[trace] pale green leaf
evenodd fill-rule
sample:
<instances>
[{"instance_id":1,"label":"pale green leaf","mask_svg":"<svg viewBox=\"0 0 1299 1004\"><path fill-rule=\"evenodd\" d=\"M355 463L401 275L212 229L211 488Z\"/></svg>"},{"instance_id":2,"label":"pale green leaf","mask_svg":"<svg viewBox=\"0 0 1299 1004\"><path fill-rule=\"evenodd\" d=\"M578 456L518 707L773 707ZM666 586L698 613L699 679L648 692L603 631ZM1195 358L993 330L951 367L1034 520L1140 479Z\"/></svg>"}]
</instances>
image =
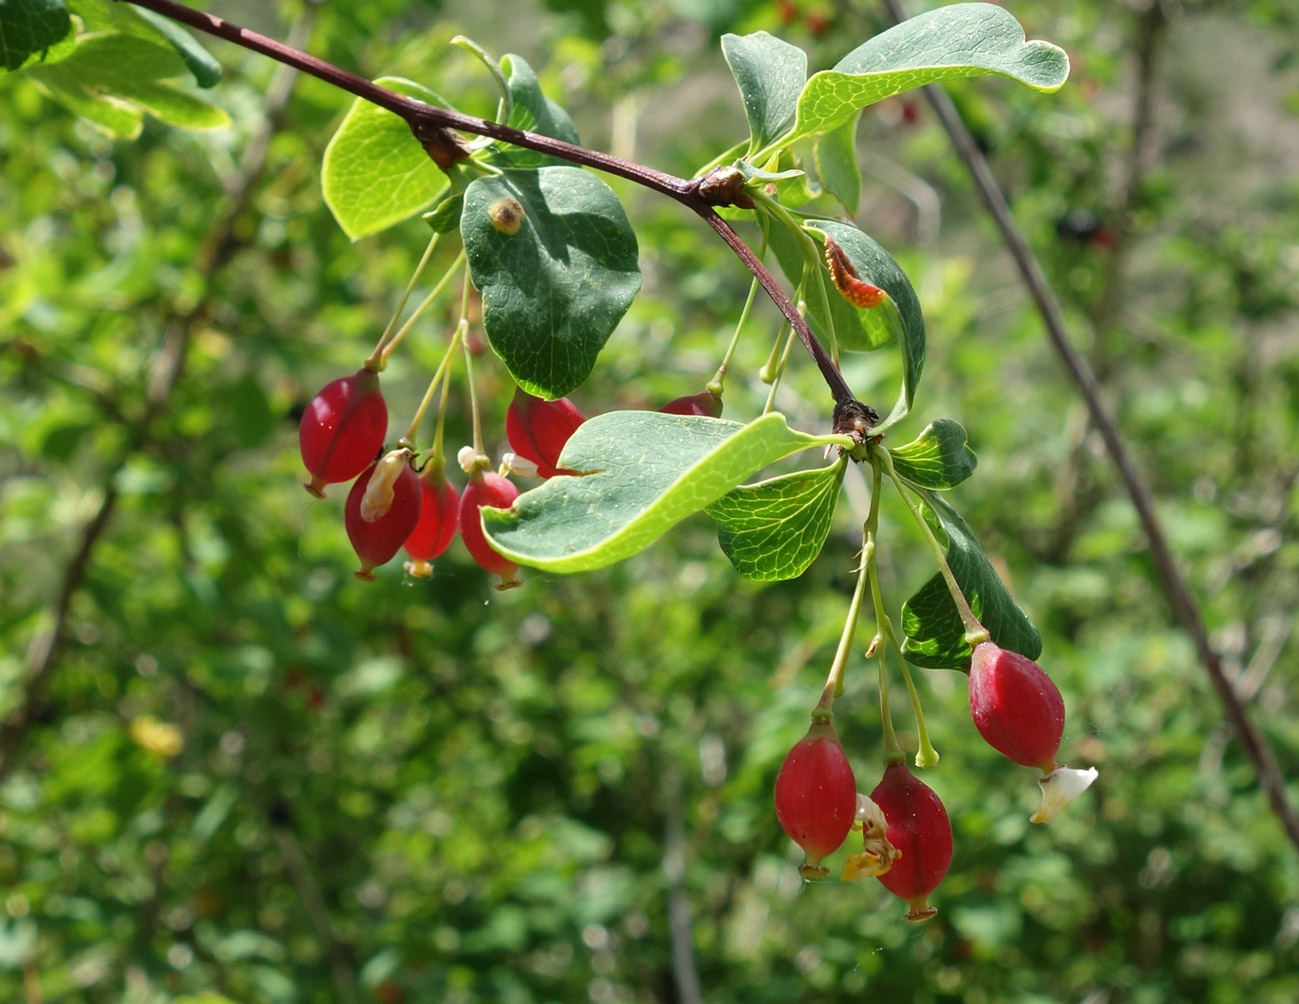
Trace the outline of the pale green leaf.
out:
<instances>
[{"instance_id":1,"label":"pale green leaf","mask_svg":"<svg viewBox=\"0 0 1299 1004\"><path fill-rule=\"evenodd\" d=\"M591 173L572 166L547 166L532 170L510 170L501 175L476 179L465 192L461 231L473 282L484 298L483 324L492 346L519 385L529 393L551 399L565 395L586 379L607 339L641 287L636 238L620 202L607 184ZM516 218L507 226L501 224L498 213L505 206Z\"/></svg>"},{"instance_id":2,"label":"pale green leaf","mask_svg":"<svg viewBox=\"0 0 1299 1004\"><path fill-rule=\"evenodd\" d=\"M186 66L171 47L133 34L119 33L92 33L79 36L75 50L66 58L50 66L33 67L32 76L58 101L113 134L126 137L137 136L144 113L151 114L168 125L190 129L213 129L229 125L227 112L172 83L170 79L186 74Z\"/></svg>"},{"instance_id":3,"label":"pale green leaf","mask_svg":"<svg viewBox=\"0 0 1299 1004\"><path fill-rule=\"evenodd\" d=\"M734 489L705 509L718 524L719 545L743 578L758 581L777 581L797 578L809 567L822 549L827 538L847 463L846 453L823 469L796 472Z\"/></svg>"},{"instance_id":4,"label":"pale green leaf","mask_svg":"<svg viewBox=\"0 0 1299 1004\"><path fill-rule=\"evenodd\" d=\"M751 136L750 152L756 151L784 132L793 120L799 95L806 81L807 57L803 50L763 31L743 36L726 34L721 37L722 52L740 89Z\"/></svg>"},{"instance_id":5,"label":"pale green leaf","mask_svg":"<svg viewBox=\"0 0 1299 1004\"><path fill-rule=\"evenodd\" d=\"M354 241L405 220L429 206L446 185L446 179L414 137L405 121L395 114L358 98L327 146L322 163L322 186L324 198L343 231ZM400 78L382 78L374 82L404 95L433 104L441 103L435 93L411 81Z\"/></svg>"},{"instance_id":6,"label":"pale green leaf","mask_svg":"<svg viewBox=\"0 0 1299 1004\"><path fill-rule=\"evenodd\" d=\"M1068 57L1062 49L1045 41L1026 42L1023 28L1005 8L985 3L964 3L947 6L916 16L876 36L846 55L833 69L812 75L799 97L794 126L777 141L784 146L800 138L826 132L855 116L858 110L893 95L941 80L989 75L1006 76L1044 93L1060 89L1069 74Z\"/></svg>"},{"instance_id":7,"label":"pale green leaf","mask_svg":"<svg viewBox=\"0 0 1299 1004\"><path fill-rule=\"evenodd\" d=\"M746 425L721 419L634 411L602 414L585 422L565 445L558 466L581 473L551 478L544 485L520 496L510 510L481 509L483 526L497 550L518 563L556 572L578 572L605 566L635 555L684 518L712 504L758 470L791 453L824 444L851 445L843 436L813 436L790 429L781 415L772 412Z\"/></svg>"},{"instance_id":8,"label":"pale green leaf","mask_svg":"<svg viewBox=\"0 0 1299 1004\"><path fill-rule=\"evenodd\" d=\"M890 450L894 468L899 476L918 487L936 490L949 490L971 476L976 466L976 456L968 445L966 430L958 423L949 419L940 419L927 426L916 439L910 443Z\"/></svg>"},{"instance_id":9,"label":"pale green leaf","mask_svg":"<svg viewBox=\"0 0 1299 1004\"><path fill-rule=\"evenodd\" d=\"M1036 628L1015 602L965 522L943 498L926 491L919 491L921 513L940 541L945 541L948 564L973 612L997 644L1036 660L1042 649L1041 640ZM954 602L941 575L936 573L902 606L901 624L906 637L902 648L909 662L922 667L968 670L973 651L964 639L965 629Z\"/></svg>"}]
</instances>

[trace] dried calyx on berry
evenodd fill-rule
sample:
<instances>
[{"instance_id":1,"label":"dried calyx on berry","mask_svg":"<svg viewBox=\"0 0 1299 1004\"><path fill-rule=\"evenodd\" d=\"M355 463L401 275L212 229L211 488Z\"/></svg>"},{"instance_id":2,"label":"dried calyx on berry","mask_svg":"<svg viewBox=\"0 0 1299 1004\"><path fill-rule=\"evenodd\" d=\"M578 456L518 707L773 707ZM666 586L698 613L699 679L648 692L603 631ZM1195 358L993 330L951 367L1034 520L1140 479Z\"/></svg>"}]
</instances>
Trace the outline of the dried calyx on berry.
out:
<instances>
[{"instance_id":1,"label":"dried calyx on berry","mask_svg":"<svg viewBox=\"0 0 1299 1004\"><path fill-rule=\"evenodd\" d=\"M840 846L853 826L857 805L856 787L852 770L830 719L814 719L806 735L790 750L777 777L774 794L777 817L783 829L805 852L808 861L800 870L805 877L818 878L828 876L828 870L821 866L820 861Z\"/></svg>"},{"instance_id":2,"label":"dried calyx on berry","mask_svg":"<svg viewBox=\"0 0 1299 1004\"><path fill-rule=\"evenodd\" d=\"M907 920L918 921L928 919L938 911L928 903L928 898L946 874L953 852L953 836L949 817L938 795L915 776L904 763L896 763L887 767L883 777L870 796L887 821L886 842L900 854L885 873L876 876L883 886L908 903Z\"/></svg>"},{"instance_id":3,"label":"dried calyx on berry","mask_svg":"<svg viewBox=\"0 0 1299 1004\"><path fill-rule=\"evenodd\" d=\"M414 529L420 517L422 490L419 478L411 465L412 451L400 448L390 452L364 472L353 485L345 505L345 525L350 541L361 562L361 569L355 573L358 578L369 581L374 579L372 569L391 560Z\"/></svg>"},{"instance_id":4,"label":"dried calyx on berry","mask_svg":"<svg viewBox=\"0 0 1299 1004\"><path fill-rule=\"evenodd\" d=\"M421 488L421 512L416 526L404 543L404 548L413 561L405 562L405 569L411 576L421 578L431 576L433 568L431 562L445 552L456 534L458 525L459 495L454 485L445 475L445 468L440 462L436 467L431 464L420 474Z\"/></svg>"},{"instance_id":5,"label":"dried calyx on berry","mask_svg":"<svg viewBox=\"0 0 1299 1004\"><path fill-rule=\"evenodd\" d=\"M1043 792L1043 803L1030 819L1034 822L1047 822L1095 780L1097 773L1095 769L1080 770L1057 766L1057 754L1064 730L1065 706L1059 690L1046 673L1032 660L1021 654L1002 648L990 640L975 646L969 676L969 695L971 714L977 729L989 745L1020 765L1039 768L1045 776L1040 780Z\"/></svg>"},{"instance_id":6,"label":"dried calyx on berry","mask_svg":"<svg viewBox=\"0 0 1299 1004\"><path fill-rule=\"evenodd\" d=\"M506 432L512 451L536 465L539 476L546 478L569 472L558 467L558 460L564 445L585 419L574 403L566 397L553 401L547 401L517 389L506 415Z\"/></svg>"},{"instance_id":7,"label":"dried calyx on berry","mask_svg":"<svg viewBox=\"0 0 1299 1004\"><path fill-rule=\"evenodd\" d=\"M376 372L363 368L353 375L335 380L320 390L308 404L300 421L299 432L300 451L305 466L312 477L305 489L318 497L324 497L324 485L349 481L373 462L383 445L388 420L387 409Z\"/></svg>"},{"instance_id":8,"label":"dried calyx on berry","mask_svg":"<svg viewBox=\"0 0 1299 1004\"><path fill-rule=\"evenodd\" d=\"M723 409L723 401L721 395L705 390L696 394L679 397L661 406L657 411L667 414L694 415L717 418L721 416Z\"/></svg>"},{"instance_id":9,"label":"dried calyx on berry","mask_svg":"<svg viewBox=\"0 0 1299 1004\"><path fill-rule=\"evenodd\" d=\"M479 510L483 506L508 510L520 493L517 487L505 477L490 471L475 468L461 497L459 515L461 537L472 558L485 570L499 576L502 580L496 589L505 590L522 584L517 578L518 566L494 550L488 542L483 530Z\"/></svg>"}]
</instances>

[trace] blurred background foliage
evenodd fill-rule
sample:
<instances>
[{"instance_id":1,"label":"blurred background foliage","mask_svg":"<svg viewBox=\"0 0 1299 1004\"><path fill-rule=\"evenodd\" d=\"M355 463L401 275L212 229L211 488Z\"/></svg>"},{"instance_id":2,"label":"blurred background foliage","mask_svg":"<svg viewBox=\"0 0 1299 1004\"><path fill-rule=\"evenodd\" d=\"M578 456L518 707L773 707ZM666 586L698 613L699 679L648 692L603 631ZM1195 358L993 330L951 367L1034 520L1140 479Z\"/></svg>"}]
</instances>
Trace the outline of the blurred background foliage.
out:
<instances>
[{"instance_id":1,"label":"blurred background foliage","mask_svg":"<svg viewBox=\"0 0 1299 1004\"><path fill-rule=\"evenodd\" d=\"M1158 587L1133 513L942 131L917 95L889 101L864 116L862 224L912 273L930 324L929 363L908 433L943 415L965 424L981 465L954 499L1044 633L1046 665L1070 704L1064 759L1101 768L1098 785L1051 828L1029 827L1034 776L987 749L970 727L960 675L923 671L921 685L942 764L924 775L950 808L957 847L935 921L914 928L876 882L803 886L770 805L773 776L819 691L846 606L866 491L852 475L827 551L801 580L758 589L737 579L701 515L628 564L569 580L532 574L525 588L498 595L456 543L428 582L409 583L394 564L371 586L353 580L338 488L321 504L301 492L295 411L323 383L356 367L377 338L428 237L418 220L350 246L320 203L318 161L349 100L312 79L296 83L245 200L231 207L244 152L263 128L272 63L214 42L228 77L212 94L234 120L223 132L183 133L150 122L137 142L111 142L13 76L0 87L0 715L23 707L28 664L72 581L49 686L0 781L0 1000L109 1002L763 1002L881 1000L996 1002L1292 1002L1299 998L1299 866ZM1289 4L1044 0L1008 4L1030 30L1069 49L1074 76L1054 98L984 79L951 88L1045 265L1151 483L1178 554L1236 683L1289 778L1299 773L1294 612L1299 603L1299 122L1296 10ZM266 3L229 0L210 9L279 37L309 20L309 50L364 75L405 74L490 115L493 84L451 36L525 55L592 145L686 175L744 134L743 113L716 43L721 32L768 29L806 47L820 68L886 25L875 4L824 0ZM586 412L648 406L698 389L713 370L747 291L747 274L697 220L614 179L638 230L646 286L578 400ZM405 425L441 352L455 308L451 296L396 356L385 379L394 423ZM874 673L857 654L837 716L863 790L882 769ZM766 391L755 376L778 326L774 309L759 301L727 391L728 417L755 415ZM880 567L892 610L933 571L911 526L886 512ZM824 388L798 356L778 404L806 429L825 425ZM898 363L888 351L844 360L850 382L866 400L891 401ZM490 446L500 451L509 378L481 355ZM450 448L468 440L463 381L452 395Z\"/></svg>"}]
</instances>

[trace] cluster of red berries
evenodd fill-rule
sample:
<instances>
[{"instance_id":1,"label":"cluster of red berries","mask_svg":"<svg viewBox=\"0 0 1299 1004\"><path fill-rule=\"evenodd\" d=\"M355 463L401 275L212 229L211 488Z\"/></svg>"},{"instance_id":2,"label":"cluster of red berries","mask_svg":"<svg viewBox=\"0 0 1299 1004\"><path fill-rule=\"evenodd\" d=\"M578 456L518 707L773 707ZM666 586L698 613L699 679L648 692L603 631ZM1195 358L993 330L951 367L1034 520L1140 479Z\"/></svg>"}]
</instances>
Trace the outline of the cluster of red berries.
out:
<instances>
[{"instance_id":1,"label":"cluster of red berries","mask_svg":"<svg viewBox=\"0 0 1299 1004\"><path fill-rule=\"evenodd\" d=\"M823 878L829 874L820 861L838 849L853 828L861 826L864 850L848 858L843 875L847 880L871 874L908 905L907 920L923 920L937 912L927 901L946 873L954 851L951 822L939 797L902 762L890 762L869 798L858 794L853 772L827 712L815 718L807 734L790 750L777 777L774 794L777 817L785 832L805 851L807 862L801 870L807 878ZM1074 770L1056 765L1056 755L1063 735L1064 703L1058 689L1043 670L1030 659L986 641L975 647L969 677L970 713L979 732L992 747L1019 764L1042 769L1043 803L1031 820L1045 823L1092 782L1096 770Z\"/></svg>"},{"instance_id":2,"label":"cluster of red berries","mask_svg":"<svg viewBox=\"0 0 1299 1004\"><path fill-rule=\"evenodd\" d=\"M489 547L478 516L481 506L508 509L520 492L506 476L487 470L485 462L470 462L469 481L461 494L447 477L440 459L416 468L416 453L403 442L394 449L383 453L389 416L376 372L367 368L333 381L320 390L307 405L299 425L300 452L311 479L304 487L321 499L326 485L354 481L345 505L345 529L362 565L355 575L373 581L373 569L388 562L404 547L411 560L404 566L411 575L422 578L432 573L431 562L447 549L458 532L472 558L487 571L502 577L502 588L516 584L517 566ZM559 453L585 417L568 397L549 402L518 390L506 413L506 434L515 456L533 465L542 479L570 472L558 467ZM720 416L721 396L706 391L671 401L659 410L666 413Z\"/></svg>"}]
</instances>

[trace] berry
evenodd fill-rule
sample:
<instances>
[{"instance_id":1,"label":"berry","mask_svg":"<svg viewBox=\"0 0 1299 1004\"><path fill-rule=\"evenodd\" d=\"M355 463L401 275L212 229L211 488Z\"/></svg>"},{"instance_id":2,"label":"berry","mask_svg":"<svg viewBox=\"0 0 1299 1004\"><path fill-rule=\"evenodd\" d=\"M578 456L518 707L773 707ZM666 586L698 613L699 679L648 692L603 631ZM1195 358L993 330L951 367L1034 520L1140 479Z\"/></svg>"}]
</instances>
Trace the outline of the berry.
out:
<instances>
[{"instance_id":1,"label":"berry","mask_svg":"<svg viewBox=\"0 0 1299 1004\"><path fill-rule=\"evenodd\" d=\"M937 794L915 776L904 763L887 766L883 777L870 796L882 812L887 822L886 839L901 855L886 873L876 876L884 887L907 902L909 909L905 919L917 921L933 916L937 911L927 903L928 897L946 874L953 852L953 837L949 817Z\"/></svg>"},{"instance_id":2,"label":"berry","mask_svg":"<svg viewBox=\"0 0 1299 1004\"><path fill-rule=\"evenodd\" d=\"M390 561L414 529L420 517L422 488L418 476L410 464L411 454L409 450L399 449L390 452L364 472L353 485L345 504L345 526L353 547L361 561L361 569L355 573L357 577L369 581L375 579L371 569Z\"/></svg>"},{"instance_id":3,"label":"berry","mask_svg":"<svg viewBox=\"0 0 1299 1004\"><path fill-rule=\"evenodd\" d=\"M802 870L806 877L819 877L828 873L820 865L821 859L836 850L846 837L854 821L857 806L855 778L832 723L827 719L814 720L806 735L790 751L782 765L775 784L774 794L777 817L783 829L806 853L807 863Z\"/></svg>"},{"instance_id":4,"label":"berry","mask_svg":"<svg viewBox=\"0 0 1299 1004\"><path fill-rule=\"evenodd\" d=\"M1040 768L1047 774L1056 768L1056 754L1062 738L1065 715L1064 702L1057 687L1037 664L1023 655L1001 648L989 640L975 646L969 677L969 696L972 718L983 738L995 749L1021 765Z\"/></svg>"},{"instance_id":5,"label":"berry","mask_svg":"<svg viewBox=\"0 0 1299 1004\"><path fill-rule=\"evenodd\" d=\"M406 563L406 570L414 577L428 577L432 572L432 561L442 554L455 536L458 524L459 496L455 487L445 475L443 466L439 464L437 468L428 467L420 474L421 492L421 512L416 526L404 543L405 549L413 560Z\"/></svg>"},{"instance_id":6,"label":"berry","mask_svg":"<svg viewBox=\"0 0 1299 1004\"><path fill-rule=\"evenodd\" d=\"M558 459L565 444L585 419L574 403L568 398L546 401L518 389L507 411L506 420L507 437L514 452L537 465L539 475L545 479L566 472L557 467Z\"/></svg>"},{"instance_id":7,"label":"berry","mask_svg":"<svg viewBox=\"0 0 1299 1004\"><path fill-rule=\"evenodd\" d=\"M717 418L721 416L723 408L723 402L721 396L706 390L696 394L677 398L661 406L658 411L665 414L696 415Z\"/></svg>"},{"instance_id":8,"label":"berry","mask_svg":"<svg viewBox=\"0 0 1299 1004\"><path fill-rule=\"evenodd\" d=\"M485 570L501 577L502 583L497 587L503 589L520 584L514 579L518 566L492 549L483 532L479 511L483 506L508 510L520 493L518 488L506 478L489 471L474 471L461 497L459 515L461 537L472 558Z\"/></svg>"},{"instance_id":9,"label":"berry","mask_svg":"<svg viewBox=\"0 0 1299 1004\"><path fill-rule=\"evenodd\" d=\"M355 477L371 463L382 448L388 421L387 410L376 373L363 368L353 375L335 380L322 388L308 404L300 421L299 438L302 459L312 478L305 488L318 497L323 497L325 484L345 482Z\"/></svg>"}]
</instances>

